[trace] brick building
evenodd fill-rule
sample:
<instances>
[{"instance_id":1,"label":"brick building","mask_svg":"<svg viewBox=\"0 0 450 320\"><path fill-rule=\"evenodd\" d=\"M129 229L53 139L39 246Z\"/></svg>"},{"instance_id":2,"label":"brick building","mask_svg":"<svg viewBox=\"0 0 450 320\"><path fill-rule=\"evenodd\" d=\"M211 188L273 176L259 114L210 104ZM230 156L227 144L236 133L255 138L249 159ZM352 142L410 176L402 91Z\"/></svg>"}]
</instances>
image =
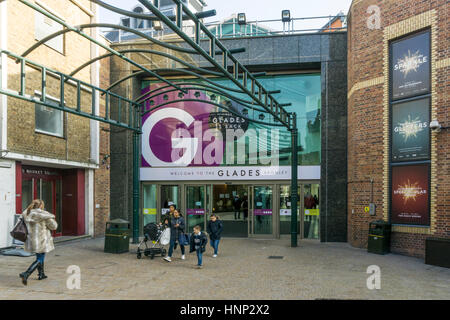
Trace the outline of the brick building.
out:
<instances>
[{"instance_id":1,"label":"brick building","mask_svg":"<svg viewBox=\"0 0 450 320\"><path fill-rule=\"evenodd\" d=\"M98 235L104 233L105 220L109 218L109 126L98 122L33 103L1 95L0 100L0 124L1 131L0 178L0 248L13 244L9 233L14 223L14 214L20 214L33 199L40 198L45 201L47 210L55 214L59 224L54 236ZM0 49L20 55L39 40L63 28L60 24L16 0L0 1ZM85 62L104 53L102 49L73 32L68 32L47 42L30 53L27 58L49 68L68 74ZM33 3L73 26L97 22L98 8L88 0L59 1L55 0L37 0ZM74 76L87 83L101 87L107 87L109 83L109 62L105 59L82 70ZM18 92L20 85L20 65L4 54L2 58L2 86ZM38 99L42 94L42 72L29 65L25 66L25 93ZM46 75L46 99L57 104L60 98L60 80L49 71ZM92 96L90 89L82 86L81 95L81 111L91 112ZM66 91L64 99L67 104L73 104L76 99L76 83L69 81L65 83ZM95 113L104 114L104 99L96 99ZM100 41L107 42L96 29L86 29L89 34Z\"/></svg>"},{"instance_id":2,"label":"brick building","mask_svg":"<svg viewBox=\"0 0 450 320\"><path fill-rule=\"evenodd\" d=\"M424 258L425 239L429 237L450 238L450 161L448 151L450 147L450 132L446 129L432 131L429 127L431 120L437 120L443 128L450 126L448 89L449 77L449 5L447 0L424 1L398 0L394 1L354 0L349 11L348 22L348 240L351 245L363 248L367 246L369 221L381 219L392 222L391 252ZM376 216L371 216L363 210L370 203L376 204Z\"/></svg>"}]
</instances>

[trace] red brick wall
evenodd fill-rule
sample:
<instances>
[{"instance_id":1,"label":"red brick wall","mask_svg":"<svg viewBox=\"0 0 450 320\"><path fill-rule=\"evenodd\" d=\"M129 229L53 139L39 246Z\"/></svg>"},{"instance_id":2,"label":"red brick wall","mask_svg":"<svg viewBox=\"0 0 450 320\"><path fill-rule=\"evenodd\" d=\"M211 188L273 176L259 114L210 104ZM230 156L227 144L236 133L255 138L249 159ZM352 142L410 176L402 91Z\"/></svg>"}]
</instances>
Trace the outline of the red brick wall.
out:
<instances>
[{"instance_id":1,"label":"red brick wall","mask_svg":"<svg viewBox=\"0 0 450 320\"><path fill-rule=\"evenodd\" d=\"M385 136L387 131L383 115L385 104L385 81L384 74L385 52L383 48L385 28L394 24L432 9L436 9L437 27L433 32L437 40L437 50L432 59L440 64L434 70L436 78L436 86L433 94L436 101L437 117L442 126L450 126L448 89L449 85L449 69L448 65L449 53L448 21L450 17L448 0L354 0L349 12L348 29L348 87L349 91L348 106L348 240L352 246L367 248L368 226L370 221L383 219L388 208L384 206L386 177L384 176L386 151ZM450 130L444 130L436 136L436 156L431 160L436 162L436 207L433 214L435 220L434 227L429 228L429 234L412 233L405 230L393 232L391 244L392 252L424 258L425 239L430 236L450 238L450 155ZM368 29L367 20L370 15L367 10L370 5L376 5L380 8L381 18L381 29ZM377 206L376 216L369 216L363 208L373 201ZM373 196L371 192L371 180L373 180Z\"/></svg>"}]
</instances>

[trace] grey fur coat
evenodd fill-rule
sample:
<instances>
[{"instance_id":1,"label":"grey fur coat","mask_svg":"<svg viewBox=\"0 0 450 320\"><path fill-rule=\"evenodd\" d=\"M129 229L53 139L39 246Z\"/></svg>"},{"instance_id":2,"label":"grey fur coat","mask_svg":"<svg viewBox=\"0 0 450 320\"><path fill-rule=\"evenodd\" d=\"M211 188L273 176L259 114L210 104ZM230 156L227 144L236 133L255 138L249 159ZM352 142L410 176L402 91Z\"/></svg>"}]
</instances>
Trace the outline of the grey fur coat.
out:
<instances>
[{"instance_id":1,"label":"grey fur coat","mask_svg":"<svg viewBox=\"0 0 450 320\"><path fill-rule=\"evenodd\" d=\"M36 253L46 253L54 250L54 245L52 236L50 231L56 230L57 226L54 215L46 211L39 209L32 209L28 216L26 211L22 213L22 217L23 217L28 230L28 234L26 242L24 247L25 251Z\"/></svg>"}]
</instances>

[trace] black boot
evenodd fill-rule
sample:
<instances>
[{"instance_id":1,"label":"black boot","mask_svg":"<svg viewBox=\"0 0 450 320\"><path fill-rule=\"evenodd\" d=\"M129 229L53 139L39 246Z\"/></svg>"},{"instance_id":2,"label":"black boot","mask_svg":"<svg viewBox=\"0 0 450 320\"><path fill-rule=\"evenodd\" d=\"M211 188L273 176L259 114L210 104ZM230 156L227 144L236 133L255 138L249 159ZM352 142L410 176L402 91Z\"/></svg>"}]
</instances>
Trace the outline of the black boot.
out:
<instances>
[{"instance_id":1,"label":"black boot","mask_svg":"<svg viewBox=\"0 0 450 320\"><path fill-rule=\"evenodd\" d=\"M44 263L39 263L38 268L37 266L38 272L38 280L42 280L47 278L47 277L44 272Z\"/></svg>"},{"instance_id":2,"label":"black boot","mask_svg":"<svg viewBox=\"0 0 450 320\"><path fill-rule=\"evenodd\" d=\"M37 260L33 262L26 271L20 274L20 276L22 279L22 283L25 285L27 285L27 280L30 275L35 271L39 264L39 263Z\"/></svg>"}]
</instances>

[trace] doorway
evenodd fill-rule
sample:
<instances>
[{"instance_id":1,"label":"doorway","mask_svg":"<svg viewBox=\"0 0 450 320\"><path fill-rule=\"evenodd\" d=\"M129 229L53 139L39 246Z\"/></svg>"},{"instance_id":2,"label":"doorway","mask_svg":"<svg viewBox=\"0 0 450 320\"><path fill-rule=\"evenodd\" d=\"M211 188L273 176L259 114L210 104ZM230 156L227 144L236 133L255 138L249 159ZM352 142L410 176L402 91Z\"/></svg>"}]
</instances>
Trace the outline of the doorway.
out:
<instances>
[{"instance_id":1,"label":"doorway","mask_svg":"<svg viewBox=\"0 0 450 320\"><path fill-rule=\"evenodd\" d=\"M206 227L206 218L209 212L210 185L187 185L185 191L186 199L185 204L187 221L186 222L186 232L191 234L194 226L199 225L203 231Z\"/></svg>"},{"instance_id":2,"label":"doorway","mask_svg":"<svg viewBox=\"0 0 450 320\"><path fill-rule=\"evenodd\" d=\"M22 179L22 207L24 211L33 199L40 199L44 201L45 206L45 210L55 215L55 219L58 225L56 230L52 231L52 235L55 237L62 235L62 177L54 175L49 177L32 177L29 175L23 174Z\"/></svg>"},{"instance_id":3,"label":"doorway","mask_svg":"<svg viewBox=\"0 0 450 320\"><path fill-rule=\"evenodd\" d=\"M159 214L160 220L162 215L166 214L170 209L170 205L174 205L176 209L182 210L181 205L181 189L179 185L161 185L160 190L160 200L161 208Z\"/></svg>"},{"instance_id":4,"label":"doorway","mask_svg":"<svg viewBox=\"0 0 450 320\"><path fill-rule=\"evenodd\" d=\"M304 192L303 190L304 198L304 217L303 221L304 225L304 235L303 235L305 239L320 239L320 227L319 220L320 216L319 189L319 184L315 183L309 184L303 184Z\"/></svg>"},{"instance_id":5,"label":"doorway","mask_svg":"<svg viewBox=\"0 0 450 320\"><path fill-rule=\"evenodd\" d=\"M291 219L292 215L291 204L291 185L280 185L279 198L279 203L280 225L280 234L282 235L287 234L291 234ZM298 220L297 229L297 233L300 234L301 226L301 217L300 212L302 211L301 202L301 192L302 188L299 185L297 192L297 222Z\"/></svg>"},{"instance_id":6,"label":"doorway","mask_svg":"<svg viewBox=\"0 0 450 320\"><path fill-rule=\"evenodd\" d=\"M224 228L222 234L223 236L236 237L248 237L249 233L249 186L247 185L222 184L218 185L213 185L212 200L212 213L217 214L222 221Z\"/></svg>"},{"instance_id":7,"label":"doorway","mask_svg":"<svg viewBox=\"0 0 450 320\"><path fill-rule=\"evenodd\" d=\"M252 203L250 212L251 214L249 229L249 236L267 236L272 237L274 236L273 209L273 193L274 189L272 185L261 186L256 185L252 187L252 197L251 195Z\"/></svg>"}]
</instances>

